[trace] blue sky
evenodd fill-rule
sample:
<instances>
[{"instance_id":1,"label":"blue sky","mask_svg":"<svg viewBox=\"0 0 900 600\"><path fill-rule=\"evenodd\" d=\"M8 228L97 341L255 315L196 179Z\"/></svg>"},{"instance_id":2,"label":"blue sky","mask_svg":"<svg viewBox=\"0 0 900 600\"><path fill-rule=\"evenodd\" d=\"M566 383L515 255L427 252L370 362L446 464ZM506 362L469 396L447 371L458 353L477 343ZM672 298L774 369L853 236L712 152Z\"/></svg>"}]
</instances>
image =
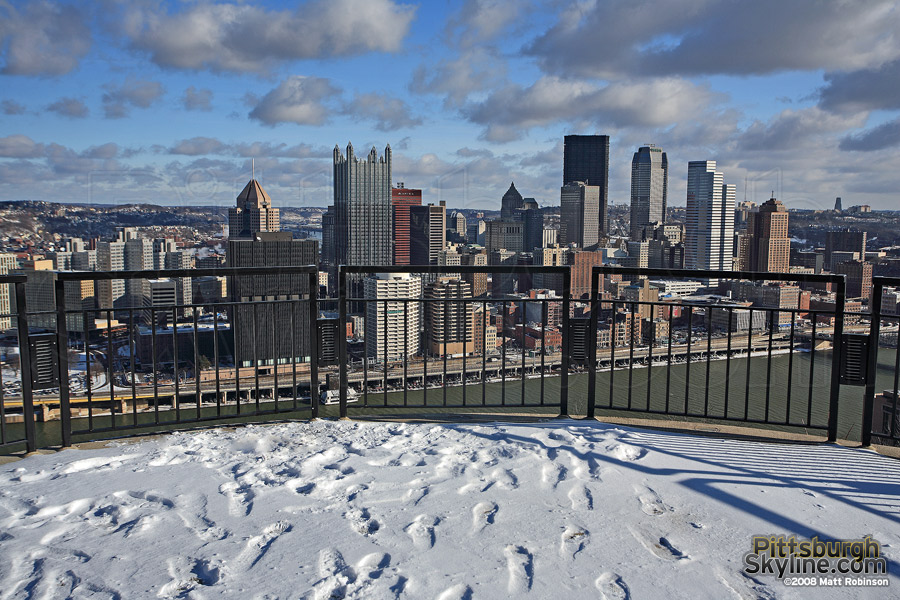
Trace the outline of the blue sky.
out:
<instances>
[{"instance_id":1,"label":"blue sky","mask_svg":"<svg viewBox=\"0 0 900 600\"><path fill-rule=\"evenodd\" d=\"M563 137L566 133L604 133L612 136L610 199L628 203L631 153L644 142L658 143L669 153L671 204L682 204L688 160L714 159L742 198L763 202L772 190L791 208L829 208L839 195L847 206L866 202L876 208L898 209L900 161L900 10L894 2L731 2L726 0L526 1L477 0L417 3L388 0L319 0L297 3L106 1L94 3L0 2L0 198L84 202L230 205L248 177L253 158L258 177L278 205L325 205L331 202L331 150L352 141L358 154L392 145L394 180L424 189L427 201L446 200L450 206L495 208L510 181L545 205L559 204Z\"/></svg>"}]
</instances>

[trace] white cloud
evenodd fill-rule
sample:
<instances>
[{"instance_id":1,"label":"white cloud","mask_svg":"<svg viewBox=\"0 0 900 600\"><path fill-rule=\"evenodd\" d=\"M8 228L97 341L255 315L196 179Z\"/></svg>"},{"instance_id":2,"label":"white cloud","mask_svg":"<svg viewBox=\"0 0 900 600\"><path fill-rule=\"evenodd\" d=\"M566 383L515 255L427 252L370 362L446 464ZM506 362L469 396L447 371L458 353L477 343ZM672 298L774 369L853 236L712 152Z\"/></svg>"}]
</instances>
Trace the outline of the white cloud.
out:
<instances>
[{"instance_id":1,"label":"white cloud","mask_svg":"<svg viewBox=\"0 0 900 600\"><path fill-rule=\"evenodd\" d=\"M183 107L187 110L212 111L212 106L211 102L213 95L212 90L206 89L199 89L194 86L189 86L185 91L181 99Z\"/></svg>"},{"instance_id":2,"label":"white cloud","mask_svg":"<svg viewBox=\"0 0 900 600\"><path fill-rule=\"evenodd\" d=\"M86 118L89 114L89 109L82 100L70 97L64 97L47 106L46 109L51 112L54 112L62 116L74 119Z\"/></svg>"},{"instance_id":3,"label":"white cloud","mask_svg":"<svg viewBox=\"0 0 900 600\"><path fill-rule=\"evenodd\" d=\"M287 78L263 97L249 113L249 117L271 126L284 122L295 123L301 125L322 125L330 115L326 103L333 99L340 93L340 89L332 85L328 79L295 75Z\"/></svg>"},{"instance_id":4,"label":"white cloud","mask_svg":"<svg viewBox=\"0 0 900 600\"><path fill-rule=\"evenodd\" d=\"M147 10L140 8L127 9L122 19L122 27L133 48L148 53L153 62L164 68L241 72L268 72L279 63L295 60L359 55L371 52L395 52L399 50L415 14L415 8L386 0L314 0L300 5L296 10L269 10L243 3L193 4L182 10Z\"/></svg>"},{"instance_id":5,"label":"white cloud","mask_svg":"<svg viewBox=\"0 0 900 600\"><path fill-rule=\"evenodd\" d=\"M415 127L422 124L422 119L411 114L412 110L406 102L383 93L373 92L364 94L358 94L350 101L345 104L343 112L360 119L369 119L375 121L375 128L381 131L390 132L398 129Z\"/></svg>"},{"instance_id":6,"label":"white cloud","mask_svg":"<svg viewBox=\"0 0 900 600\"><path fill-rule=\"evenodd\" d=\"M148 108L162 96L165 92L164 88L161 83L153 81L131 79L119 86L108 84L103 87L107 90L102 96L103 105L106 118L122 118L127 116L131 107Z\"/></svg>"},{"instance_id":7,"label":"white cloud","mask_svg":"<svg viewBox=\"0 0 900 600\"><path fill-rule=\"evenodd\" d=\"M91 31L87 24L87 18L77 6L64 5L43 1L33 1L18 9L7 2L0 3L0 72L7 75L54 76L66 74L74 69L89 50L92 42Z\"/></svg>"}]
</instances>

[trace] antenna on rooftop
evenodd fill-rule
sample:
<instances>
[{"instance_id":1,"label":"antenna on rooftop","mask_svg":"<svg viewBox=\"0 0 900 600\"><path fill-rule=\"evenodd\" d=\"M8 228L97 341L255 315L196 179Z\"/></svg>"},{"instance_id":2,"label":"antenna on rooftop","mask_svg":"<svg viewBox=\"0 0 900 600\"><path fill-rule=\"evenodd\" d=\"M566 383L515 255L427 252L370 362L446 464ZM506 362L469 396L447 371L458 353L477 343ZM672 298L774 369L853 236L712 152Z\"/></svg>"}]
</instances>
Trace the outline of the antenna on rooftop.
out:
<instances>
[{"instance_id":1,"label":"antenna on rooftop","mask_svg":"<svg viewBox=\"0 0 900 600\"><path fill-rule=\"evenodd\" d=\"M255 181L255 160L253 157L251 160L251 179Z\"/></svg>"}]
</instances>

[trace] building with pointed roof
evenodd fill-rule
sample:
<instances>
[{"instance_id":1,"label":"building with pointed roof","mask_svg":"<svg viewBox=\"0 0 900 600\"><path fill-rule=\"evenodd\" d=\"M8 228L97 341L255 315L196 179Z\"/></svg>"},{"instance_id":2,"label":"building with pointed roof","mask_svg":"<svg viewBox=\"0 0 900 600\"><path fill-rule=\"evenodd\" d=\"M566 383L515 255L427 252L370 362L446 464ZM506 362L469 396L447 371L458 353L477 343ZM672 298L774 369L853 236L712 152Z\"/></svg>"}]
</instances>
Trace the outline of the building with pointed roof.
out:
<instances>
[{"instance_id":1,"label":"building with pointed roof","mask_svg":"<svg viewBox=\"0 0 900 600\"><path fill-rule=\"evenodd\" d=\"M237 197L236 207L229 208L229 239L252 239L260 232L275 232L280 231L280 213L279 209L272 207L271 199L257 180L251 179Z\"/></svg>"},{"instance_id":2,"label":"building with pointed roof","mask_svg":"<svg viewBox=\"0 0 900 600\"><path fill-rule=\"evenodd\" d=\"M514 182L512 182L509 188L502 198L501 203L501 220L511 220L516 218L517 212L521 210L524 206L524 200L522 196L515 187Z\"/></svg>"}]
</instances>

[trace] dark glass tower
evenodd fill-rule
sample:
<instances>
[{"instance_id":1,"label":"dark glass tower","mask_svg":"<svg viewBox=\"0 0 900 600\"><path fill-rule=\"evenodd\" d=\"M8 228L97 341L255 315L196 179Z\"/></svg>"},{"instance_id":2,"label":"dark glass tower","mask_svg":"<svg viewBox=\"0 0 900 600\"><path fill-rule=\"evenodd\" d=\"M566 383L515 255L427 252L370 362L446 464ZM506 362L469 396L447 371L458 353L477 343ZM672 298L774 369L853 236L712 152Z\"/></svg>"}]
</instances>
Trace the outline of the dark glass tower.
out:
<instances>
[{"instance_id":1,"label":"dark glass tower","mask_svg":"<svg viewBox=\"0 0 900 600\"><path fill-rule=\"evenodd\" d=\"M607 135L567 135L564 139L564 150L563 185L578 181L600 188L600 223L601 233L608 233L608 182L610 139Z\"/></svg>"}]
</instances>

